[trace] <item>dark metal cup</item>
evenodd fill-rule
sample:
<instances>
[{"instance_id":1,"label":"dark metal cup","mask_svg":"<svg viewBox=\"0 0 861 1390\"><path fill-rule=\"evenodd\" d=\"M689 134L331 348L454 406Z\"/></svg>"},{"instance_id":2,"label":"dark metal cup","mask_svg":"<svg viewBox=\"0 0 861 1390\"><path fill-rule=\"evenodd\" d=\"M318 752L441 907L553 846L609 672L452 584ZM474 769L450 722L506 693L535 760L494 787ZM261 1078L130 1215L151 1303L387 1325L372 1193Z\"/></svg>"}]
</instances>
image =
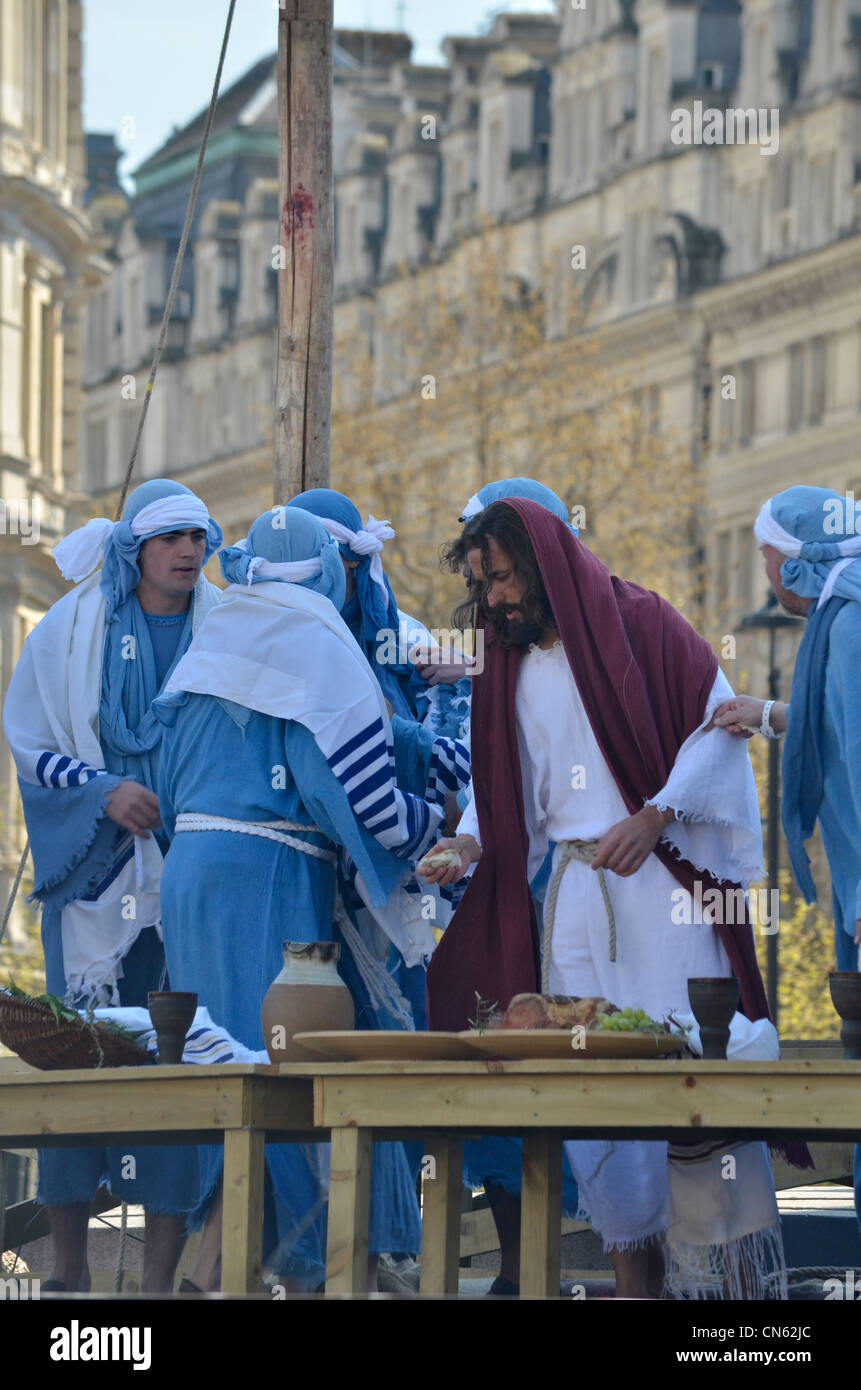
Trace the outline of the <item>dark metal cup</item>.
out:
<instances>
[{"instance_id":1,"label":"dark metal cup","mask_svg":"<svg viewBox=\"0 0 861 1390\"><path fill-rule=\"evenodd\" d=\"M687 983L690 1006L699 1026L703 1060L726 1059L730 1031L729 1024L738 1007L739 997L739 984L735 976L727 977L699 977L689 978Z\"/></svg>"},{"instance_id":2,"label":"dark metal cup","mask_svg":"<svg viewBox=\"0 0 861 1390\"><path fill-rule=\"evenodd\" d=\"M841 1038L844 1048L844 1060L861 1060L861 973L854 971L831 971L829 975L829 985L832 1001L836 1011L841 1019Z\"/></svg>"},{"instance_id":3,"label":"dark metal cup","mask_svg":"<svg viewBox=\"0 0 861 1390\"><path fill-rule=\"evenodd\" d=\"M157 1035L159 1062L163 1064L177 1064L182 1062L185 1041L188 1030L193 1020L198 1003L198 995L194 992L161 991L148 993L148 1006L151 1019Z\"/></svg>"}]
</instances>

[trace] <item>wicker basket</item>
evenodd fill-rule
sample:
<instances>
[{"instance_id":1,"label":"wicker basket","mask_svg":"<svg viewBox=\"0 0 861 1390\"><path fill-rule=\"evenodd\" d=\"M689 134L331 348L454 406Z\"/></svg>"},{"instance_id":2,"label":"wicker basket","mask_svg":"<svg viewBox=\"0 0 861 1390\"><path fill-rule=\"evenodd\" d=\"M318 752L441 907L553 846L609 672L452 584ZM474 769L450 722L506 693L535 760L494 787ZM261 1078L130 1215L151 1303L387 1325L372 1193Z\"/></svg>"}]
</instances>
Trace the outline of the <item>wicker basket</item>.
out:
<instances>
[{"instance_id":1,"label":"wicker basket","mask_svg":"<svg viewBox=\"0 0 861 1390\"><path fill-rule=\"evenodd\" d=\"M18 998L0 990L0 1041L28 1064L39 1069L79 1069L147 1064L153 1060L145 1049L104 1027L87 1023L84 1019L58 1021L46 1005L30 1000Z\"/></svg>"}]
</instances>

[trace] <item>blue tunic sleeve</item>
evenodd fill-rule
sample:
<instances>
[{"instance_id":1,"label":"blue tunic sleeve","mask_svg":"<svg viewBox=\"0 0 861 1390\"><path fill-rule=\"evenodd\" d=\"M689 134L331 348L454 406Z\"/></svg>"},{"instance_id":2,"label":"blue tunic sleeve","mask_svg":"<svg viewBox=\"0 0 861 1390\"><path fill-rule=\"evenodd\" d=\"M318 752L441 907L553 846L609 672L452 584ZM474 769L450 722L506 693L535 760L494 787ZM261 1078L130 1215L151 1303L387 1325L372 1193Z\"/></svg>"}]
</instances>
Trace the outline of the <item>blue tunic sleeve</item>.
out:
<instances>
[{"instance_id":1,"label":"blue tunic sleeve","mask_svg":"<svg viewBox=\"0 0 861 1390\"><path fill-rule=\"evenodd\" d=\"M395 755L396 781L400 788L422 798L426 791L434 737L433 733L417 721L395 714L391 718Z\"/></svg>"},{"instance_id":2,"label":"blue tunic sleeve","mask_svg":"<svg viewBox=\"0 0 861 1390\"><path fill-rule=\"evenodd\" d=\"M57 909L80 897L105 874L112 862L118 836L125 832L104 813L107 799L122 778L100 772L79 785L37 786L18 778L33 859L34 887L31 897Z\"/></svg>"},{"instance_id":3,"label":"blue tunic sleeve","mask_svg":"<svg viewBox=\"0 0 861 1390\"><path fill-rule=\"evenodd\" d=\"M856 827L861 828L861 674L861 609L854 603L848 605L834 622L828 654L828 676L826 688L826 703L828 715L834 725L843 773L848 784L851 803L845 810L848 832L850 817ZM855 920L861 919L861 847L855 842L856 857L853 865L847 867L856 879L855 902Z\"/></svg>"},{"instance_id":4,"label":"blue tunic sleeve","mask_svg":"<svg viewBox=\"0 0 861 1390\"><path fill-rule=\"evenodd\" d=\"M383 847L356 817L347 794L309 731L303 725L290 721L285 724L285 758L302 802L320 829L334 841L344 847L353 860L367 887L374 906L382 906L392 891L403 878L407 868L403 860Z\"/></svg>"}]
</instances>

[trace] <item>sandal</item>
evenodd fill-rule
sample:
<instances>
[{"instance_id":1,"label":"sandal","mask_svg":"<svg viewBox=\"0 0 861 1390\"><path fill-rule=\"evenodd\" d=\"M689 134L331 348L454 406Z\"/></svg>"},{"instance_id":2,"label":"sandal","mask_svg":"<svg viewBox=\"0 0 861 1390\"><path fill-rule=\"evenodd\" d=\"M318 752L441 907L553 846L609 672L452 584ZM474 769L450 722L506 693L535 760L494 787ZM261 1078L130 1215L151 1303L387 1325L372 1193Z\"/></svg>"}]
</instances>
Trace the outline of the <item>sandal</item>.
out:
<instances>
[{"instance_id":1,"label":"sandal","mask_svg":"<svg viewBox=\"0 0 861 1390\"><path fill-rule=\"evenodd\" d=\"M519 1286L501 1275L495 1278L488 1292L487 1297L519 1297Z\"/></svg>"}]
</instances>

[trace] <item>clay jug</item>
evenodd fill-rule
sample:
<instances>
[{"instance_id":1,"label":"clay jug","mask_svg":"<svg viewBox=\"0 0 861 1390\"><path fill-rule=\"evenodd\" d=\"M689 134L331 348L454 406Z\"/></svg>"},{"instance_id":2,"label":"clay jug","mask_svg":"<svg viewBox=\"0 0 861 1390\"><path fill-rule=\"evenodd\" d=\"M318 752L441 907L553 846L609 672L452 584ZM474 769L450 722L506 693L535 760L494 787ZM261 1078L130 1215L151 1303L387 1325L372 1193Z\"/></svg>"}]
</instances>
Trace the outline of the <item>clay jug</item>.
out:
<instances>
[{"instance_id":1,"label":"clay jug","mask_svg":"<svg viewBox=\"0 0 861 1390\"><path fill-rule=\"evenodd\" d=\"M336 970L341 947L335 942L286 942L282 944L284 967L266 992L261 1011L261 1024L266 1048L271 1062L310 1061L310 1054L292 1041L294 1034L309 1031L352 1030L355 1025L355 1014L351 994Z\"/></svg>"}]
</instances>

